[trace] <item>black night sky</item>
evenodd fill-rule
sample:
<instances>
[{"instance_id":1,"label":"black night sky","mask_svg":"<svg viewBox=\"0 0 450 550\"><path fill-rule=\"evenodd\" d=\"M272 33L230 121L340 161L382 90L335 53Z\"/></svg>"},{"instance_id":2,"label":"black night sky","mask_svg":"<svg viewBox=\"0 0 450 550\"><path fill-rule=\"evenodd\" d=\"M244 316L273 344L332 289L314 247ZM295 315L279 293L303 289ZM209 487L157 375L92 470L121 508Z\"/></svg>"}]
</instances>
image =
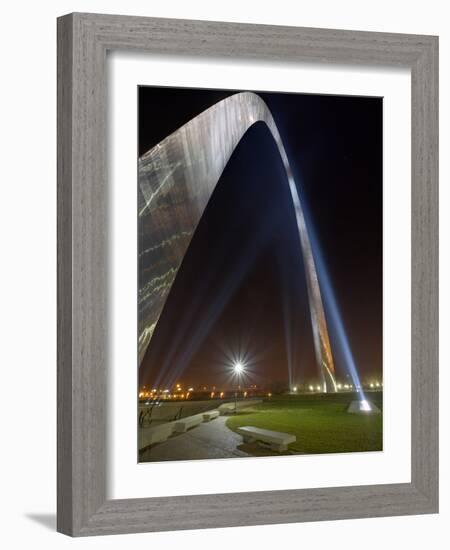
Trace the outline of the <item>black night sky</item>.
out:
<instances>
[{"instance_id":1,"label":"black night sky","mask_svg":"<svg viewBox=\"0 0 450 550\"><path fill-rule=\"evenodd\" d=\"M287 383L289 363L296 385L317 379L304 271L294 213L283 166L277 149L269 131L263 123L256 123L244 136L227 165L197 230L179 272L140 369L140 383L152 385L158 378L158 367L170 351L177 383L225 386L229 378L226 367L230 356L247 354L251 383L262 384ZM382 369L382 98L256 92L264 99L272 113L284 144L307 218L313 248L319 246L361 378L381 377ZM235 91L139 87L139 151L141 155L198 114ZM338 379L343 381L347 372L334 328L330 322L327 301L323 296Z\"/></svg>"}]
</instances>

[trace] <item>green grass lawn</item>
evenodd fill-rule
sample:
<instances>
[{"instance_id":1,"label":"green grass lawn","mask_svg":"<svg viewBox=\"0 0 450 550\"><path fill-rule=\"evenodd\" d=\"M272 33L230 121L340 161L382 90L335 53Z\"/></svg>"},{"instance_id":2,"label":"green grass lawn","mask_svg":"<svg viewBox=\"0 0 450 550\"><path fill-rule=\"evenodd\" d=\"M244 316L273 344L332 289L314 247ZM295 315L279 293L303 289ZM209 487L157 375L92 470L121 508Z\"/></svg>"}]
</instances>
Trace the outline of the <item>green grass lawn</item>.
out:
<instances>
[{"instance_id":1,"label":"green grass lawn","mask_svg":"<svg viewBox=\"0 0 450 550\"><path fill-rule=\"evenodd\" d=\"M318 394L287 396L274 396L255 406L230 417L227 421L226 426L235 431L238 427L247 425L296 435L297 441L289 446L289 451L306 454L371 451L382 451L382 414L350 414L346 412L348 404L353 400L358 398L356 394L342 393L323 395ZM369 392L367 396L368 401L375 404L382 412L382 392ZM253 446L256 455L258 446Z\"/></svg>"}]
</instances>

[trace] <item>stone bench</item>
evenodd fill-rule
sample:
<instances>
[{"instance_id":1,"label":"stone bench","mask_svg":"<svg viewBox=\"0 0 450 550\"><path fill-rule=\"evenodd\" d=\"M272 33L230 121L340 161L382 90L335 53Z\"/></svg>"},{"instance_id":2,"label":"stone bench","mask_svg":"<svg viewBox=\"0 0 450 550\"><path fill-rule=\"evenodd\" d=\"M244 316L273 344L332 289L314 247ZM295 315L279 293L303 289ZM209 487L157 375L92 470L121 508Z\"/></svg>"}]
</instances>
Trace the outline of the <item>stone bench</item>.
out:
<instances>
[{"instance_id":1,"label":"stone bench","mask_svg":"<svg viewBox=\"0 0 450 550\"><path fill-rule=\"evenodd\" d=\"M202 413L204 422L208 422L216 418L220 415L219 410L213 410L209 411Z\"/></svg>"},{"instance_id":2,"label":"stone bench","mask_svg":"<svg viewBox=\"0 0 450 550\"><path fill-rule=\"evenodd\" d=\"M221 404L218 409L220 415L231 414L235 409L234 403L223 403L225 404Z\"/></svg>"},{"instance_id":3,"label":"stone bench","mask_svg":"<svg viewBox=\"0 0 450 550\"><path fill-rule=\"evenodd\" d=\"M244 442L248 442L261 441L270 444L271 449L278 452L286 451L288 449L288 445L296 441L296 437L295 435L279 432L263 429L251 426L238 427L236 432L243 436Z\"/></svg>"},{"instance_id":4,"label":"stone bench","mask_svg":"<svg viewBox=\"0 0 450 550\"><path fill-rule=\"evenodd\" d=\"M187 431L187 430L200 424L203 422L203 414L198 414L191 416L175 421L174 424L174 431L178 433L182 433Z\"/></svg>"},{"instance_id":5,"label":"stone bench","mask_svg":"<svg viewBox=\"0 0 450 550\"><path fill-rule=\"evenodd\" d=\"M174 422L170 422L155 426L144 428L139 429L139 450L159 442L165 441L173 434L174 430Z\"/></svg>"},{"instance_id":6,"label":"stone bench","mask_svg":"<svg viewBox=\"0 0 450 550\"><path fill-rule=\"evenodd\" d=\"M236 409L234 401L226 403L221 404L218 408L220 415L232 414L236 411L242 410L246 408L250 408L254 405L262 403L262 399L246 399L237 402Z\"/></svg>"}]
</instances>

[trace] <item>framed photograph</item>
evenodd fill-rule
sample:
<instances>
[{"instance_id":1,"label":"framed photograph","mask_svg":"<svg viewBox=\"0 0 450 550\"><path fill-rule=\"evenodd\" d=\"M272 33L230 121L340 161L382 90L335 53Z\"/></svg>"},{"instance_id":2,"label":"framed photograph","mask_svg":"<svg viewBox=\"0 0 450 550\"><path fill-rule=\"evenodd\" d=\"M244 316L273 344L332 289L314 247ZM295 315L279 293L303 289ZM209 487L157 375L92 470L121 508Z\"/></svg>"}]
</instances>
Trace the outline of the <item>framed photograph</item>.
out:
<instances>
[{"instance_id":1,"label":"framed photograph","mask_svg":"<svg viewBox=\"0 0 450 550\"><path fill-rule=\"evenodd\" d=\"M382 451L382 98L140 86L139 90L138 285L139 443L140 461L181 460L344 452ZM300 198L300 177L309 192L311 210L306 218L305 197ZM345 302L351 337L347 336L338 302ZM360 348L357 368L348 339ZM288 134L285 147L278 125ZM320 237L311 235L312 222ZM298 157L299 167L289 158Z\"/></svg>"},{"instance_id":2,"label":"framed photograph","mask_svg":"<svg viewBox=\"0 0 450 550\"><path fill-rule=\"evenodd\" d=\"M72 13L58 19L58 531L74 536L430 513L438 512L438 207L438 37Z\"/></svg>"}]
</instances>

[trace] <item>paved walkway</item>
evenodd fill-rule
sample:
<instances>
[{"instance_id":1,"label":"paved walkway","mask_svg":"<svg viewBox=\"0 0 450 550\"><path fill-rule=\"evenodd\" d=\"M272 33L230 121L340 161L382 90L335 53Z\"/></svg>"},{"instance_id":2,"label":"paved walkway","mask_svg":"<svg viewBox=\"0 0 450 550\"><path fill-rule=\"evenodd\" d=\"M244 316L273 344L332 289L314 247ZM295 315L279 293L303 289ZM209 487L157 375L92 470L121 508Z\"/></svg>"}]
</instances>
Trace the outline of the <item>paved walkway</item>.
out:
<instances>
[{"instance_id":1,"label":"paved walkway","mask_svg":"<svg viewBox=\"0 0 450 550\"><path fill-rule=\"evenodd\" d=\"M195 459L206 459L239 457L252 456L237 448L242 445L242 437L227 428L225 424L227 419L224 415L219 417L209 422L205 422L190 430L184 433L172 436L169 440L156 444L142 452L140 456L140 461L188 460Z\"/></svg>"}]
</instances>

